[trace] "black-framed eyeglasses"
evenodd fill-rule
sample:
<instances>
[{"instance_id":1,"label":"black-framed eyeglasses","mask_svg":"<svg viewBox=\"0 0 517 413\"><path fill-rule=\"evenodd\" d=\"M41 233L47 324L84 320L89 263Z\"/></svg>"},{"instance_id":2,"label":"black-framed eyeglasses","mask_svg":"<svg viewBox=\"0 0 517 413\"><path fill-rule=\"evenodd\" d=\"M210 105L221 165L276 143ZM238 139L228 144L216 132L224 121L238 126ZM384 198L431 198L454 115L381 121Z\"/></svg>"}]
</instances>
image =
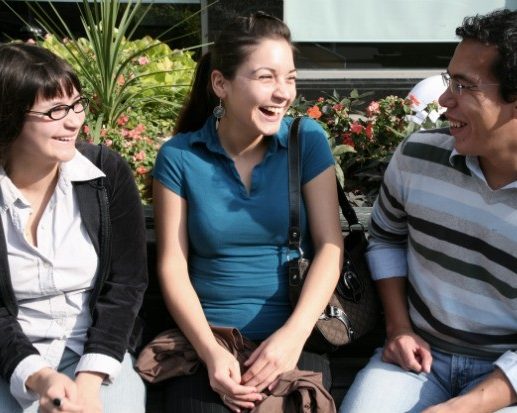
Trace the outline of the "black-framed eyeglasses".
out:
<instances>
[{"instance_id":1,"label":"black-framed eyeglasses","mask_svg":"<svg viewBox=\"0 0 517 413\"><path fill-rule=\"evenodd\" d=\"M85 97L81 97L68 106L64 104L56 106L45 112L34 111L30 110L26 111L26 113L31 113L43 115L47 116L53 120L58 120L62 119L67 116L70 110L72 110L76 113L80 113L86 110L89 104L89 99Z\"/></svg>"},{"instance_id":2,"label":"black-framed eyeglasses","mask_svg":"<svg viewBox=\"0 0 517 413\"><path fill-rule=\"evenodd\" d=\"M449 73L443 72L441 75L444 85L448 87L451 92L456 95L461 95L463 90L472 91L476 91L485 86L499 86L499 83L485 83L474 85L470 85L461 83L457 78L451 77Z\"/></svg>"}]
</instances>

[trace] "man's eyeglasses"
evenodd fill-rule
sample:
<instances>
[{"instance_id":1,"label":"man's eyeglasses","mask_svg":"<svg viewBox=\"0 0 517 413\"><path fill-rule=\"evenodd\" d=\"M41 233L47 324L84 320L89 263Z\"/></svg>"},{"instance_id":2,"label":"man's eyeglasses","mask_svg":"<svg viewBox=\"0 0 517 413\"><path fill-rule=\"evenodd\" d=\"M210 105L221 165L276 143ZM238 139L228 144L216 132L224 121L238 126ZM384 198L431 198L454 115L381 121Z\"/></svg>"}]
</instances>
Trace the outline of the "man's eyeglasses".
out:
<instances>
[{"instance_id":1,"label":"man's eyeglasses","mask_svg":"<svg viewBox=\"0 0 517 413\"><path fill-rule=\"evenodd\" d=\"M52 108L46 112L42 112L29 110L25 113L32 113L44 115L48 117L53 120L58 120L62 119L67 116L70 110L72 110L76 113L80 113L86 110L89 104L89 99L85 97L81 97L70 105L59 105Z\"/></svg>"},{"instance_id":2,"label":"man's eyeglasses","mask_svg":"<svg viewBox=\"0 0 517 413\"><path fill-rule=\"evenodd\" d=\"M461 95L464 89L468 91L476 91L485 86L499 86L499 83L487 83L474 85L462 84L459 80L451 76L446 72L441 73L441 74L444 85L448 87L453 94L457 95Z\"/></svg>"}]
</instances>

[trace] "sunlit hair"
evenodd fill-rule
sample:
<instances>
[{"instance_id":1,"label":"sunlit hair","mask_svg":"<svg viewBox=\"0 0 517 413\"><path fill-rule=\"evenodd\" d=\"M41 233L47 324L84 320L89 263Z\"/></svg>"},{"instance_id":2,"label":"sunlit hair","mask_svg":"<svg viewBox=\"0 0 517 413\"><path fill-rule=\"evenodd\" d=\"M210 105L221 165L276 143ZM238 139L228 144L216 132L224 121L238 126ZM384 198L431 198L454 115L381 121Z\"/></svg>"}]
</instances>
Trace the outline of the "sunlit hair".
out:
<instances>
[{"instance_id":1,"label":"sunlit hair","mask_svg":"<svg viewBox=\"0 0 517 413\"><path fill-rule=\"evenodd\" d=\"M512 11L506 9L495 11L485 15L478 15L465 18L462 25L456 29L456 34L463 39L469 39L478 41L485 44L495 45L498 49L499 53L499 57L494 63L492 70L493 74L500 81L500 89L502 97L508 102L514 102L517 98L517 11Z\"/></svg>"},{"instance_id":2,"label":"sunlit hair","mask_svg":"<svg viewBox=\"0 0 517 413\"><path fill-rule=\"evenodd\" d=\"M196 67L196 71L190 95L183 108L175 128L175 133L199 130L218 103L218 99L212 89L210 77L213 70L219 70L227 80L233 80L238 69L245 61L255 46L267 39L283 39L291 45L291 37L290 30L284 22L277 18L262 12L257 12L248 17L236 17L223 29L209 52L202 56Z\"/></svg>"},{"instance_id":3,"label":"sunlit hair","mask_svg":"<svg viewBox=\"0 0 517 413\"><path fill-rule=\"evenodd\" d=\"M6 154L10 145L19 135L23 127L27 111L32 107L37 99L52 99L57 97L70 96L74 93L74 87L80 94L81 86L78 78L69 64L48 50L38 46L22 43L9 43L0 46L0 162L4 163Z\"/></svg>"}]
</instances>

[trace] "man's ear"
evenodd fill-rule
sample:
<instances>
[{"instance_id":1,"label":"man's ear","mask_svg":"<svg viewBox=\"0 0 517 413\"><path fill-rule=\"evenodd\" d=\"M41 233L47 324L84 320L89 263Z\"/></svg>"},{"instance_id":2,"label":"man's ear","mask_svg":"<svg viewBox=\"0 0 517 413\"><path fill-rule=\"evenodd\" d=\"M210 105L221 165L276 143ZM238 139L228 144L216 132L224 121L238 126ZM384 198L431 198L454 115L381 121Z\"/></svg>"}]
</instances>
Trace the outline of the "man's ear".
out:
<instances>
[{"instance_id":1,"label":"man's ear","mask_svg":"<svg viewBox=\"0 0 517 413\"><path fill-rule=\"evenodd\" d=\"M226 80L221 72L217 70L213 70L211 74L211 82L212 88L214 92L218 98L223 99L226 97Z\"/></svg>"}]
</instances>

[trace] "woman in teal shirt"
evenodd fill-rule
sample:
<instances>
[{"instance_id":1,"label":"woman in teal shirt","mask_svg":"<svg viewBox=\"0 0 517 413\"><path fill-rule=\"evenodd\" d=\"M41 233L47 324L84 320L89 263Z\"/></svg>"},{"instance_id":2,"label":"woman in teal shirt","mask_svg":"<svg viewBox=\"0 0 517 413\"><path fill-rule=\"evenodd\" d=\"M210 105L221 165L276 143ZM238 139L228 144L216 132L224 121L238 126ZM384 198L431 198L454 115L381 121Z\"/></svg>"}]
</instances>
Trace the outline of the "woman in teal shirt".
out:
<instances>
[{"instance_id":1,"label":"woman in teal shirt","mask_svg":"<svg viewBox=\"0 0 517 413\"><path fill-rule=\"evenodd\" d=\"M304 119L300 127L302 199L301 218L304 249L313 262L300 299L294 311L289 304L286 272L288 220L287 137L291 118L283 117L296 95L296 73L289 31L284 22L260 12L248 18L236 18L222 33L210 52L199 61L191 95L177 124L175 136L161 148L154 171L154 192L159 274L167 306L175 320L204 362L208 372L172 380L167 391L167 411L201 412L219 405L214 411L239 411L253 408L262 398L260 392L275 385L275 379L309 357L312 370L325 370L325 359L307 354L300 360L304 344L336 284L340 266L342 243L338 214L333 160L324 132L314 120ZM241 371L235 358L216 342L208 324L238 327L244 335L261 344L245 363L246 371Z\"/></svg>"}]
</instances>

